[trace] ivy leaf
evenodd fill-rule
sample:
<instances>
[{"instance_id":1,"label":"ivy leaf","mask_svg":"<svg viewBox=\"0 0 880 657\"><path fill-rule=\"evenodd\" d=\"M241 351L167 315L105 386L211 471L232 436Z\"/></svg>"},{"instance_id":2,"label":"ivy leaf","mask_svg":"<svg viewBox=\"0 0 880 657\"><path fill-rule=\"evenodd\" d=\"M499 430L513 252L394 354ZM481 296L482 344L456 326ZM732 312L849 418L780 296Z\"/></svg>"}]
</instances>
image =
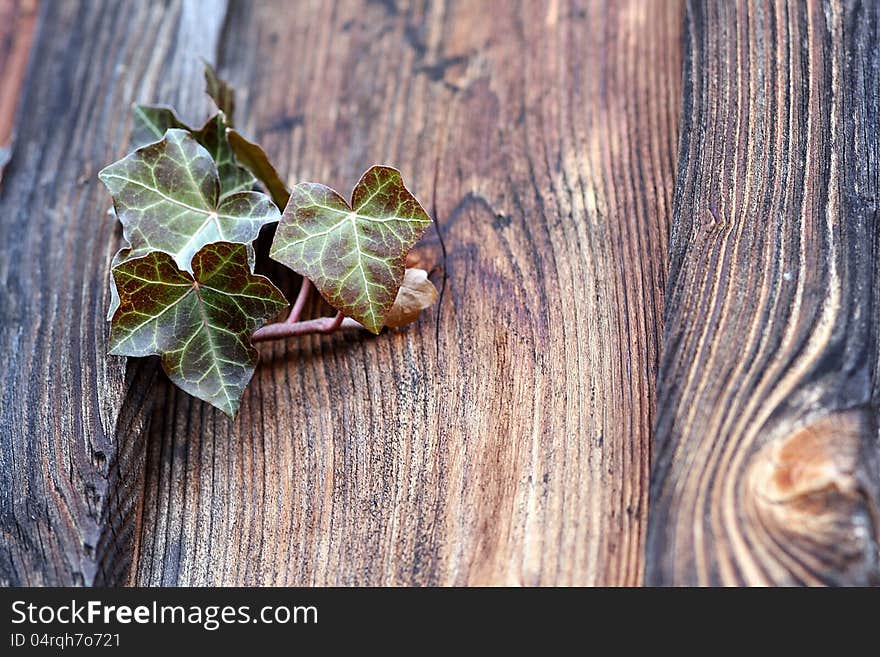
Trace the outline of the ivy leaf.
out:
<instances>
[{"instance_id":1,"label":"ivy leaf","mask_svg":"<svg viewBox=\"0 0 880 657\"><path fill-rule=\"evenodd\" d=\"M200 130L194 130L182 122L176 115L173 109L163 106L136 105L132 108L135 117L131 140L134 147L138 148L162 139L168 129L180 129L189 131L198 142L208 150L215 162L220 180L221 198L240 191L251 191L256 181L249 171L238 164L227 137L228 122L226 117L222 111L210 118Z\"/></svg>"},{"instance_id":2,"label":"ivy leaf","mask_svg":"<svg viewBox=\"0 0 880 657\"><path fill-rule=\"evenodd\" d=\"M133 251L139 254L147 250L159 250L173 255L179 268L189 270L191 257L205 244L220 241L249 243L256 239L261 226L279 220L279 211L268 196L257 192L238 192L221 198L218 172L210 153L187 132L179 129L170 129L161 141L149 144L102 170L98 175L113 197L115 211L123 226L124 235Z\"/></svg>"},{"instance_id":3,"label":"ivy leaf","mask_svg":"<svg viewBox=\"0 0 880 657\"><path fill-rule=\"evenodd\" d=\"M269 160L263 149L258 145L246 139L233 129L227 129L227 139L238 161L247 168L264 186L267 192L272 196L273 200L279 208L285 208L289 199L290 193L285 184Z\"/></svg>"},{"instance_id":4,"label":"ivy leaf","mask_svg":"<svg viewBox=\"0 0 880 657\"><path fill-rule=\"evenodd\" d=\"M223 113L219 112L207 122L202 129L193 133L196 140L208 150L215 162L220 180L221 192L221 199L238 192L252 190L256 181L253 175L245 168L239 165L236 161L235 155L227 137L227 123Z\"/></svg>"},{"instance_id":5,"label":"ivy leaf","mask_svg":"<svg viewBox=\"0 0 880 657\"><path fill-rule=\"evenodd\" d=\"M120 264L134 258L141 257L151 252L150 249L142 249L136 253L130 246L126 246L119 249L111 261L111 271ZM110 306L108 310L107 321L111 320L120 303L119 293L113 276L111 274L109 283L111 298ZM248 259L250 271L254 272L256 258L256 254L252 245L248 244Z\"/></svg>"},{"instance_id":6,"label":"ivy leaf","mask_svg":"<svg viewBox=\"0 0 880 657\"><path fill-rule=\"evenodd\" d=\"M235 106L235 91L229 84L217 76L215 70L208 62L203 60L204 68L204 74L206 85L206 92L214 101L217 107L225 114L228 119L228 124L232 126Z\"/></svg>"},{"instance_id":7,"label":"ivy leaf","mask_svg":"<svg viewBox=\"0 0 880 657\"><path fill-rule=\"evenodd\" d=\"M132 109L134 117L131 139L132 148L137 148L161 140L168 129L176 128L191 131L176 115L172 108L158 105L154 106L134 104Z\"/></svg>"},{"instance_id":8,"label":"ivy leaf","mask_svg":"<svg viewBox=\"0 0 880 657\"><path fill-rule=\"evenodd\" d=\"M311 279L325 299L338 310L358 321L373 333L379 333L394 302L404 276L406 254L430 224L431 219L412 194L405 188L399 170L384 166L374 166L364 174L353 190L351 205L331 188L315 183L302 183L295 186L282 216L269 256Z\"/></svg>"},{"instance_id":9,"label":"ivy leaf","mask_svg":"<svg viewBox=\"0 0 880 657\"><path fill-rule=\"evenodd\" d=\"M406 268L404 278L394 303L385 318L384 324L389 327L396 328L414 322L420 315L421 311L433 305L437 300L439 295L436 288L427 276L427 271L417 268Z\"/></svg>"},{"instance_id":10,"label":"ivy leaf","mask_svg":"<svg viewBox=\"0 0 880 657\"><path fill-rule=\"evenodd\" d=\"M161 355L164 370L173 382L187 392L234 416L238 409L243 391L252 376L258 360L258 353L250 341L250 334L288 305L284 296L267 278L250 273L248 245L220 242L203 246L192 258L192 273L180 269L170 255L162 252L153 252L138 258L131 258L114 267L113 274L121 301L111 323L110 354L132 356Z\"/></svg>"}]
</instances>

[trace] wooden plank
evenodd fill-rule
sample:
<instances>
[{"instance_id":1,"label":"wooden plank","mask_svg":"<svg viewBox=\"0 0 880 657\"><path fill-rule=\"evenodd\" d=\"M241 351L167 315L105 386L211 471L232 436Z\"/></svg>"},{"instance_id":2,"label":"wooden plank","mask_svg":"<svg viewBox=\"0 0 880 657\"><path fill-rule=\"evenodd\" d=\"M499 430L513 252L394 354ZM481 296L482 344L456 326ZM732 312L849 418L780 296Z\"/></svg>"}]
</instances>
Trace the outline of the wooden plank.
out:
<instances>
[{"instance_id":1,"label":"wooden plank","mask_svg":"<svg viewBox=\"0 0 880 657\"><path fill-rule=\"evenodd\" d=\"M389 0L381 2L239 3L227 19L221 71L244 93L239 107L245 131L263 143L290 181L317 180L346 191L372 162L393 163L437 219L437 228L418 254L443 292L439 306L414 326L374 338L363 334L311 337L268 346L235 422L162 382L149 436L145 490L131 584L635 584L641 581L654 383L678 120L682 7L679 2L440 2Z\"/></svg>"},{"instance_id":2,"label":"wooden plank","mask_svg":"<svg viewBox=\"0 0 880 657\"><path fill-rule=\"evenodd\" d=\"M876 399L872 403L872 367L877 361L877 321L872 322L872 285L878 290L875 259L880 135L878 116L878 6L876 2L720 0L695 2L688 2L681 147L675 204L662 366L658 386L657 452L652 475L647 578L648 584L865 584L878 582L878 470L876 456Z\"/></svg>"},{"instance_id":3,"label":"wooden plank","mask_svg":"<svg viewBox=\"0 0 880 657\"><path fill-rule=\"evenodd\" d=\"M0 179L2 179L2 171L9 157L16 109L35 28L37 8L37 0L0 0Z\"/></svg>"},{"instance_id":4,"label":"wooden plank","mask_svg":"<svg viewBox=\"0 0 880 657\"><path fill-rule=\"evenodd\" d=\"M200 55L213 58L225 11L223 3L105 3L72 1L43 3L16 126L17 136L0 191L0 349L4 355L0 366L0 585L85 584L111 579L131 561L132 496L141 492L135 482L143 471L143 428L154 364L144 360L126 375L124 359L106 357L107 268L121 237L107 213L109 198L96 179L98 169L126 152L130 101L161 96L194 112L204 111ZM110 577L103 576L104 564L112 564Z\"/></svg>"}]
</instances>

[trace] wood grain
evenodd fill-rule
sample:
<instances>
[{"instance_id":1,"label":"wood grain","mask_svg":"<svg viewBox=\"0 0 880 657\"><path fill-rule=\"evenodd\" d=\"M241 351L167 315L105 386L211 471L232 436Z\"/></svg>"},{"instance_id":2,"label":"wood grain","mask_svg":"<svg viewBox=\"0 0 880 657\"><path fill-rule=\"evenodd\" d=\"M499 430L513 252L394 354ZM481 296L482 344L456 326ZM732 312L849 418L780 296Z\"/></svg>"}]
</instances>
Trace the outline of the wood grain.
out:
<instances>
[{"instance_id":1,"label":"wood grain","mask_svg":"<svg viewBox=\"0 0 880 657\"><path fill-rule=\"evenodd\" d=\"M222 39L220 69L241 91L238 113L244 133L263 143L290 182L316 179L346 192L373 162L394 164L438 221L417 255L443 293L440 304L415 325L375 337L354 333L269 344L235 422L159 380L151 426L131 585L242 584L638 584L642 575L653 396L678 120L682 7L678 1L649 2L384 2L233 3ZM273 268L291 294L295 281Z\"/></svg>"},{"instance_id":2,"label":"wood grain","mask_svg":"<svg viewBox=\"0 0 880 657\"><path fill-rule=\"evenodd\" d=\"M107 212L109 200L96 179L98 169L125 153L130 122L127 109L132 99L161 96L186 108L185 114L208 110L200 94L202 75L198 55L213 57L225 8L220 3L101 3L72 1L43 3L16 124L17 137L0 191L0 349L4 355L0 366L0 585L89 584L102 580L102 569L127 573L131 562L133 514L141 491L135 483L144 463L144 429L151 397L147 392L156 370L151 361L143 361L126 372L125 360L106 356L109 262L121 239ZM105 569L103 553L114 565Z\"/></svg>"},{"instance_id":3,"label":"wood grain","mask_svg":"<svg viewBox=\"0 0 880 657\"><path fill-rule=\"evenodd\" d=\"M646 579L648 584L867 584L879 582L878 539L877 395L872 402L872 371L877 360L877 326L871 295L876 283L878 164L878 7L877 2L716 0L688 3L681 144L672 233L663 358L658 383L657 451L652 476Z\"/></svg>"},{"instance_id":4,"label":"wood grain","mask_svg":"<svg viewBox=\"0 0 880 657\"><path fill-rule=\"evenodd\" d=\"M24 80L25 69L33 38L36 22L37 0L0 0L0 180L2 180L2 171L9 157L18 97Z\"/></svg>"}]
</instances>

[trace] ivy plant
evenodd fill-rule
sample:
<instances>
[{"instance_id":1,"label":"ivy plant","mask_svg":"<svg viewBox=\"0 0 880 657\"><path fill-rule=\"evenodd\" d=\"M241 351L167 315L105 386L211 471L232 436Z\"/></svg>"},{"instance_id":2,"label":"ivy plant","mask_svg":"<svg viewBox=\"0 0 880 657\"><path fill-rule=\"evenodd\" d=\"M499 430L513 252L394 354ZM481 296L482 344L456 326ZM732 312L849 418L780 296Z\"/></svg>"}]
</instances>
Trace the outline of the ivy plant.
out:
<instances>
[{"instance_id":1,"label":"ivy plant","mask_svg":"<svg viewBox=\"0 0 880 657\"><path fill-rule=\"evenodd\" d=\"M205 64L206 90L218 109L199 129L186 126L171 107L135 105L131 153L98 173L108 190L126 242L111 263L110 354L128 356L158 355L169 379L184 390L234 417L260 357L253 343L350 328L379 334L384 327L399 327L416 320L422 310L436 303L437 291L422 269L406 269L406 256L433 220L405 186L400 171L388 166L370 166L355 186L349 201L324 184L303 181L289 190L262 148L233 129L235 91ZM264 225L278 223L269 256L302 276L301 288L285 319L272 323L289 303L269 278L255 273L255 244ZM305 320L300 318L313 288L337 311L334 316Z\"/></svg>"}]
</instances>

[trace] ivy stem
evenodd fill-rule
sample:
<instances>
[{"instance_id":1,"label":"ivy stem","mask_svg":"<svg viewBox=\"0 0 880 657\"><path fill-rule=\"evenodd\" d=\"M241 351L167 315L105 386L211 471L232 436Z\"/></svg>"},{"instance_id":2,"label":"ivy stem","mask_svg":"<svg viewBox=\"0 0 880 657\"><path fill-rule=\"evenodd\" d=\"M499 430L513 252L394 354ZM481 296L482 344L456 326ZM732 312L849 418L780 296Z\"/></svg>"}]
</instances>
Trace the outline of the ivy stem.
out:
<instances>
[{"instance_id":1,"label":"ivy stem","mask_svg":"<svg viewBox=\"0 0 880 657\"><path fill-rule=\"evenodd\" d=\"M298 322L306 302L308 298L311 287L311 281L307 277L303 277L299 291L286 322L292 324Z\"/></svg>"},{"instance_id":2,"label":"ivy stem","mask_svg":"<svg viewBox=\"0 0 880 657\"><path fill-rule=\"evenodd\" d=\"M329 334L339 329L358 328L364 327L354 319L347 318L340 311L336 316L295 322L286 321L269 324L255 331L251 338L253 342L267 341L311 334Z\"/></svg>"}]
</instances>

